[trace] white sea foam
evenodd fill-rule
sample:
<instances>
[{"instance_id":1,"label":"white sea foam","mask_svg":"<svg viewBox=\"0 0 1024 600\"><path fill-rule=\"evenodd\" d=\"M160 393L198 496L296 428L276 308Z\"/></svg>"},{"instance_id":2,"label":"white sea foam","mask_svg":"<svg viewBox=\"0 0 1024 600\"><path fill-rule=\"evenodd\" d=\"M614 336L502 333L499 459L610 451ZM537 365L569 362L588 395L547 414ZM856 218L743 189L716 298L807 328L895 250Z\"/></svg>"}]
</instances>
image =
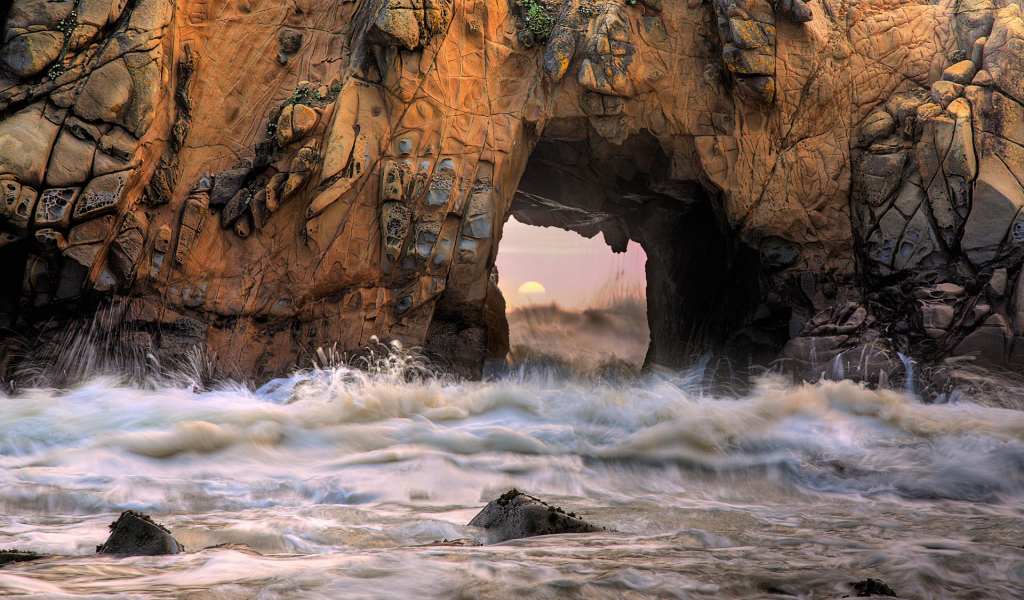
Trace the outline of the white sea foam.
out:
<instances>
[{"instance_id":1,"label":"white sea foam","mask_svg":"<svg viewBox=\"0 0 1024 600\"><path fill-rule=\"evenodd\" d=\"M1014 597L1024 587L1024 554L1016 549L1024 498L1024 412L969 403L924 404L903 392L867 389L847 381L795 386L767 378L743 399L703 397L691 378L654 376L621 384L524 369L492 382L464 383L410 375L400 365L371 374L343 367L297 374L252 392L238 385L198 394L186 389L136 389L97 379L68 390L24 390L0 403L0 546L80 557L0 568L0 589L13 593L86 595L102 591L154 597L185 584L201 598L248 598L259 588L269 597L507 597L525 584L551 597L618 597L630 590L648 597L763 597L772 590L801 595L844 595L848 581L879 576L907 597L951 597L983 588L985 597ZM485 501L514 486L549 499L617 532L520 541L478 548L414 547L435 540L482 535L465 525ZM192 550L224 543L245 543L253 550L217 549L174 557L115 560L92 555L113 515L128 508L150 512Z\"/></svg>"}]
</instances>

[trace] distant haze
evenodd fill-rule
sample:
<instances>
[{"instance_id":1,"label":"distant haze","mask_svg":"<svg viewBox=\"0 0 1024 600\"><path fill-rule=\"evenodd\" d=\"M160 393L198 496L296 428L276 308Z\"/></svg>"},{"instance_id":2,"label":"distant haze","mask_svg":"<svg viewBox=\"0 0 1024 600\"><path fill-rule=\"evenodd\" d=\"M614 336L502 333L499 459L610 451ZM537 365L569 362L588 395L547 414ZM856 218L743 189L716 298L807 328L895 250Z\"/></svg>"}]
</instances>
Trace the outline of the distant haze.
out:
<instances>
[{"instance_id":1,"label":"distant haze","mask_svg":"<svg viewBox=\"0 0 1024 600\"><path fill-rule=\"evenodd\" d=\"M552 227L527 226L510 217L504 227L496 262L499 274L499 287L503 294L509 311L532 304L546 304L554 301L566 308L585 308L590 306L603 286L614 281L616 287L646 288L645 268L646 256L642 248L631 240L625 253L615 254L600 235L588 239L576 233ZM543 294L523 294L518 291L523 284L530 281L539 282L547 291Z\"/></svg>"}]
</instances>

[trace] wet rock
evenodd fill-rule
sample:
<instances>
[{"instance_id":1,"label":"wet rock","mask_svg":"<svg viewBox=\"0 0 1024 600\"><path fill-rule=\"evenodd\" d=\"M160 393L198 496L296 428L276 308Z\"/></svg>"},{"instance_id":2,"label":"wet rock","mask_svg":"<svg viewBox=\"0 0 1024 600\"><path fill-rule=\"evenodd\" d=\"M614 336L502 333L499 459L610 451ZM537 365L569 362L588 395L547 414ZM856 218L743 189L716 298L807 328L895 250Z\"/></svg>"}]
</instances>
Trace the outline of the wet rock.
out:
<instances>
[{"instance_id":1,"label":"wet rock","mask_svg":"<svg viewBox=\"0 0 1024 600\"><path fill-rule=\"evenodd\" d=\"M839 336L829 336L813 337L807 336L791 338L782 352L786 359L811 366L820 365L831 360L842 352L842 346L847 340L849 336L841 335Z\"/></svg>"},{"instance_id":2,"label":"wet rock","mask_svg":"<svg viewBox=\"0 0 1024 600\"><path fill-rule=\"evenodd\" d=\"M502 541L542 535L572 533L585 533L601 531L606 529L587 522L571 513L567 514L561 509L547 504L537 498L522 493L514 488L497 499L490 502L470 521L469 525L486 529L494 536L494 541Z\"/></svg>"},{"instance_id":3,"label":"wet rock","mask_svg":"<svg viewBox=\"0 0 1024 600\"><path fill-rule=\"evenodd\" d=\"M851 585L856 596L857 597L882 596L897 597L896 593L886 584L880 580L868 578L868 579L856 582Z\"/></svg>"},{"instance_id":4,"label":"wet rock","mask_svg":"<svg viewBox=\"0 0 1024 600\"><path fill-rule=\"evenodd\" d=\"M181 317L161 327L159 341L159 349L169 355L181 355L189 351L197 344L202 342L205 337L207 326L199 321L186 317Z\"/></svg>"},{"instance_id":5,"label":"wet rock","mask_svg":"<svg viewBox=\"0 0 1024 600\"><path fill-rule=\"evenodd\" d=\"M141 258L145 242L145 237L148 230L148 219L143 211L133 211L127 213L118 233L112 244L109 257L110 269L123 281L128 280Z\"/></svg>"},{"instance_id":6,"label":"wet rock","mask_svg":"<svg viewBox=\"0 0 1024 600\"><path fill-rule=\"evenodd\" d=\"M11 563L32 561L41 559L47 556L32 552L13 549L7 549L5 550L0 550L0 566L1 566Z\"/></svg>"},{"instance_id":7,"label":"wet rock","mask_svg":"<svg viewBox=\"0 0 1024 600\"><path fill-rule=\"evenodd\" d=\"M922 302L919 308L922 328L928 337L932 339L937 339L942 337L948 330L953 320L955 314L954 307L942 303L926 302Z\"/></svg>"},{"instance_id":8,"label":"wet rock","mask_svg":"<svg viewBox=\"0 0 1024 600\"><path fill-rule=\"evenodd\" d=\"M941 283L936 285L918 288L912 292L911 297L916 300L942 300L960 298L964 297L965 293L964 287L951 283Z\"/></svg>"},{"instance_id":9,"label":"wet rock","mask_svg":"<svg viewBox=\"0 0 1024 600\"><path fill-rule=\"evenodd\" d=\"M1004 297L1007 289L1008 278L1007 273L1007 269L1001 268L995 270L985 287L985 292L990 296L997 299Z\"/></svg>"},{"instance_id":10,"label":"wet rock","mask_svg":"<svg viewBox=\"0 0 1024 600\"><path fill-rule=\"evenodd\" d=\"M119 518L110 525L111 534L105 542L97 547L97 553L118 556L147 556L177 554L184 551L184 547L173 538L167 529L153 521L149 516L129 510L122 513Z\"/></svg>"},{"instance_id":11,"label":"wet rock","mask_svg":"<svg viewBox=\"0 0 1024 600\"><path fill-rule=\"evenodd\" d=\"M987 366L1004 366L1007 361L1007 353L1013 340L1013 335L1005 318L997 314L988 317L984 324L964 338L952 351L953 356L975 356L976 364Z\"/></svg>"},{"instance_id":12,"label":"wet rock","mask_svg":"<svg viewBox=\"0 0 1024 600\"><path fill-rule=\"evenodd\" d=\"M462 547L474 547L484 545L477 540L470 538L457 538L459 539L450 540L446 539L439 541L435 541L427 545L430 546Z\"/></svg>"}]
</instances>

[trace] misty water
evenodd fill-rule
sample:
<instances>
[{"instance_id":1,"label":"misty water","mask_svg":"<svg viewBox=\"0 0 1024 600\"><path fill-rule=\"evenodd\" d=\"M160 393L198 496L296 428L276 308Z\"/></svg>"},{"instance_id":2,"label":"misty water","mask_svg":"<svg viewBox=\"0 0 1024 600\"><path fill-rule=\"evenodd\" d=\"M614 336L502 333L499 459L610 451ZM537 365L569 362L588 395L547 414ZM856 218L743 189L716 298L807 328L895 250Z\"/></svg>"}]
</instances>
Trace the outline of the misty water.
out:
<instances>
[{"instance_id":1,"label":"misty water","mask_svg":"<svg viewBox=\"0 0 1024 600\"><path fill-rule=\"evenodd\" d=\"M744 398L703 397L698 373L660 374L609 381L526 364L484 382L458 383L413 367L397 352L366 371L343 366L305 371L254 390L228 383L205 392L170 380L139 385L97 377L68 389L23 389L0 400L0 546L62 556L0 567L0 594L34 597L155 598L838 598L851 593L850 583L870 577L882 579L904 598L1021 598L1024 588L1024 413L960 397L955 403L927 404L901 390L872 391L847 381L798 386L769 377ZM484 504L515 486L613 531L543 537L488 544L486 532L465 525ZM168 527L189 552L175 556L116 558L94 554L110 523L125 508L146 512ZM471 537L486 543L476 547L430 546L433 541Z\"/></svg>"}]
</instances>

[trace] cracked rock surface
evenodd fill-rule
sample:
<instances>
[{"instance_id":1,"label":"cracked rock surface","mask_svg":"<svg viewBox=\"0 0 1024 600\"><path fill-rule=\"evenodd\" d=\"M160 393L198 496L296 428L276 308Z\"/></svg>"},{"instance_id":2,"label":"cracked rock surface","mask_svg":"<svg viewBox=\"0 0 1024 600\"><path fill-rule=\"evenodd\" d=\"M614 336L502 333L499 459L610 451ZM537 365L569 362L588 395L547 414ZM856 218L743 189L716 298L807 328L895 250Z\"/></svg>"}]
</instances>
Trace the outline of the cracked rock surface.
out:
<instances>
[{"instance_id":1,"label":"cracked rock surface","mask_svg":"<svg viewBox=\"0 0 1024 600\"><path fill-rule=\"evenodd\" d=\"M508 215L605 237L615 249L637 240L647 251L652 342L647 363L680 368L711 352L711 372L738 374L781 358L798 377L814 379L827 367L872 383L896 368L898 352L932 362L959 354L996 368L1024 369L1024 55L1024 23L1019 6L1003 2L689 0L551 0L523 3L500 0L392 0L216 3L203 0L16 0L0 12L0 196L0 377L17 376L19 356L45 357L63 374L76 362L58 351L71 335L91 330L104 347L173 365L201 346L215 375L261 380L307 366L318 346L357 351L375 338L426 347L460 375L479 376L490 338L487 305L496 305L493 264ZM945 284L962 287L962 295L917 298Z\"/></svg>"}]
</instances>

